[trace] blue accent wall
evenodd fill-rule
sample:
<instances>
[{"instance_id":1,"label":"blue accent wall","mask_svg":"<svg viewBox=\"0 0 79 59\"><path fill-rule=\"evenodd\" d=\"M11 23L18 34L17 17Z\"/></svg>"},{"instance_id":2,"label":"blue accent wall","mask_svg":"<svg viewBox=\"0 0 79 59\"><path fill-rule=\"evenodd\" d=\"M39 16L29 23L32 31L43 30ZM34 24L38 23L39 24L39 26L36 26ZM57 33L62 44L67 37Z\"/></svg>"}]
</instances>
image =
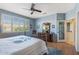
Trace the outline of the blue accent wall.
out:
<instances>
[{"instance_id":1,"label":"blue accent wall","mask_svg":"<svg viewBox=\"0 0 79 59\"><path fill-rule=\"evenodd\" d=\"M57 28L56 23L57 20L55 19L57 18L56 14L52 14L54 15L51 15L37 19L36 22L36 28L37 32L42 32L42 24L47 22L51 23L50 33L51 31L51 33L54 32L55 34L57 29L56 28ZM53 28L52 29L52 25L55 25L55 28Z\"/></svg>"}]
</instances>

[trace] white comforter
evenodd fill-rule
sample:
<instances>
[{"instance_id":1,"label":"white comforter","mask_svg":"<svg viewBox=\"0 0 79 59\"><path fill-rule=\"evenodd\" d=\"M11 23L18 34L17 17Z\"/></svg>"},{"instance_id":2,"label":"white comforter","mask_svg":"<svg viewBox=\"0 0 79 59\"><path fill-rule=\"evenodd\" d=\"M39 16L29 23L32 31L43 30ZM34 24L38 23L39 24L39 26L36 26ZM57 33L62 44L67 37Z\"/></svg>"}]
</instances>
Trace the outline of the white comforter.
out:
<instances>
[{"instance_id":1,"label":"white comforter","mask_svg":"<svg viewBox=\"0 0 79 59\"><path fill-rule=\"evenodd\" d=\"M17 55L38 55L46 53L48 53L48 52L45 42L39 39L31 37L20 35L22 36L11 37L3 39L0 39L0 55L12 55L10 54ZM17 41L23 41L21 42L15 42Z\"/></svg>"}]
</instances>

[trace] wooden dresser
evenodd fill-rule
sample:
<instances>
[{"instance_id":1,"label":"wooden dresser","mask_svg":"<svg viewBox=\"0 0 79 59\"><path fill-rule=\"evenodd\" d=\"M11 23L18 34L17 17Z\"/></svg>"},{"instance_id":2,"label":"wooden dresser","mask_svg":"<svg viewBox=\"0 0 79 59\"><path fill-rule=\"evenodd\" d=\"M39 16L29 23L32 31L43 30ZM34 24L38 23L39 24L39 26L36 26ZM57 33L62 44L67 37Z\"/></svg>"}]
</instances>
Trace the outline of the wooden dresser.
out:
<instances>
[{"instance_id":1,"label":"wooden dresser","mask_svg":"<svg viewBox=\"0 0 79 59\"><path fill-rule=\"evenodd\" d=\"M42 40L46 41L46 38L48 42L52 42L51 35L52 34L46 33L41 32L39 33L38 34L38 38L42 39Z\"/></svg>"}]
</instances>

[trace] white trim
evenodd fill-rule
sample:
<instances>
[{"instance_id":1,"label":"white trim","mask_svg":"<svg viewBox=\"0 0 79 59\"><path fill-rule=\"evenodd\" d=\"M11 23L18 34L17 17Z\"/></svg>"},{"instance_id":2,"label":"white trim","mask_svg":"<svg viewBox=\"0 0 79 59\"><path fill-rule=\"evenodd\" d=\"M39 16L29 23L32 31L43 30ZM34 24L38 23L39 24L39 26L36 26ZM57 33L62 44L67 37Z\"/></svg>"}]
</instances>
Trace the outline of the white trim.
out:
<instances>
[{"instance_id":1,"label":"white trim","mask_svg":"<svg viewBox=\"0 0 79 59\"><path fill-rule=\"evenodd\" d=\"M77 36L78 32L77 34L78 30L78 25L77 27L78 23L77 21L78 19L77 15L78 17L78 12L76 15L76 27L75 38L75 46L76 52L79 52L77 46L77 40L78 38Z\"/></svg>"}]
</instances>

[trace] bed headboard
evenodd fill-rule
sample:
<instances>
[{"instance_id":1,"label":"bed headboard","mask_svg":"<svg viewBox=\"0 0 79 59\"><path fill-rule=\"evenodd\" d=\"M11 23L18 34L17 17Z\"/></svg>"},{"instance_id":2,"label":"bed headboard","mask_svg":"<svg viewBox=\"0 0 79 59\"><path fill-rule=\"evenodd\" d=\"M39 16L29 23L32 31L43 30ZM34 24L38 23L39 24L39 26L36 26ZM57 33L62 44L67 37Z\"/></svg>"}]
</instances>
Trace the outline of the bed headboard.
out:
<instances>
[{"instance_id":1,"label":"bed headboard","mask_svg":"<svg viewBox=\"0 0 79 59\"><path fill-rule=\"evenodd\" d=\"M5 38L14 36L23 35L24 35L24 32L15 32L11 33L0 33L0 38Z\"/></svg>"}]
</instances>

